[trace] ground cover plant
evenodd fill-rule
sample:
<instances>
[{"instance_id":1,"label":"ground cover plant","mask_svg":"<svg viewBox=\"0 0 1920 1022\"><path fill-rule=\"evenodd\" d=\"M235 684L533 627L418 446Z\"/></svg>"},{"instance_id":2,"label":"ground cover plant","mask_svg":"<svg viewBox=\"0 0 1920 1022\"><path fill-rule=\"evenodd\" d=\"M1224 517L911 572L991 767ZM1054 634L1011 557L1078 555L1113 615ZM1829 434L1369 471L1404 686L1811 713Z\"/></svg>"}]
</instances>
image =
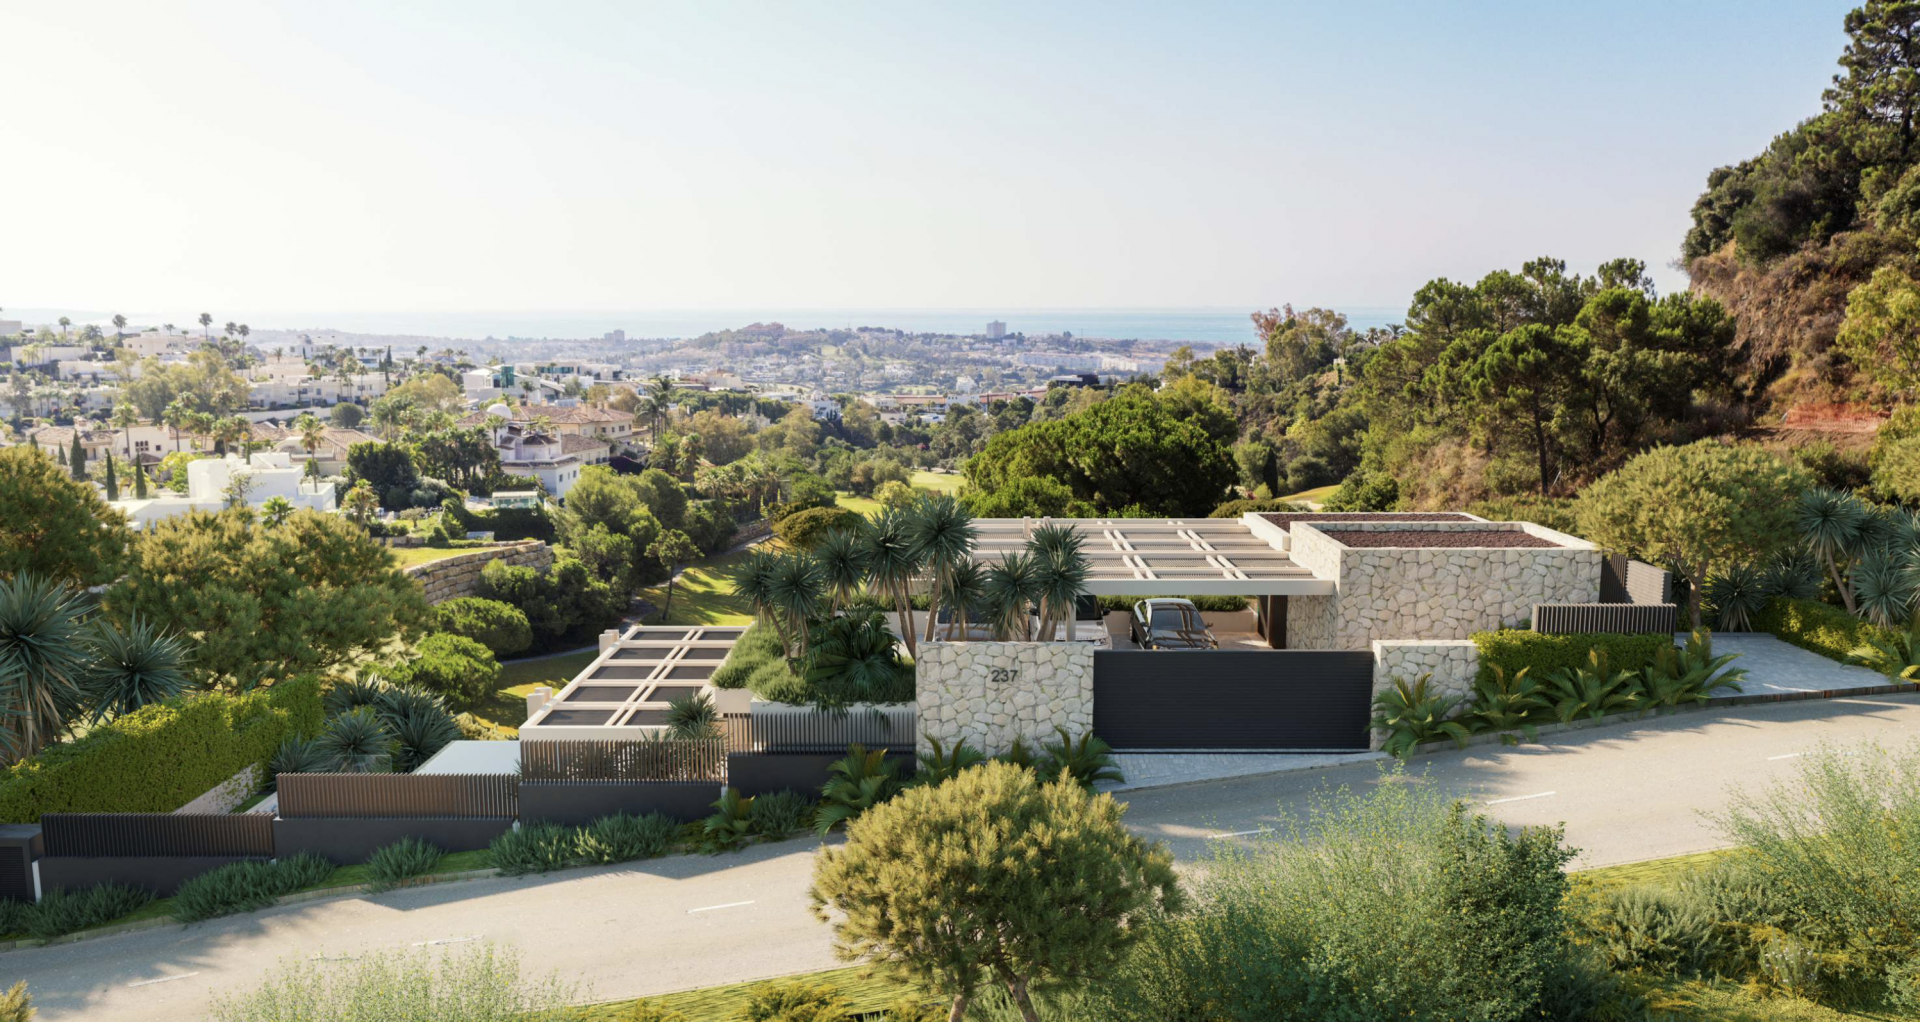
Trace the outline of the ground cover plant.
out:
<instances>
[{"instance_id":1,"label":"ground cover plant","mask_svg":"<svg viewBox=\"0 0 1920 1022\"><path fill-rule=\"evenodd\" d=\"M261 986L252 991L217 999L207 1017L212 1022L385 1022L402 1018L414 1022L558 1022L577 1017L567 1005L578 993L551 976L543 980L524 980L517 951L484 944L434 955L422 952L370 952L345 963L317 963L297 957L284 960Z\"/></svg>"},{"instance_id":2,"label":"ground cover plant","mask_svg":"<svg viewBox=\"0 0 1920 1022\"><path fill-rule=\"evenodd\" d=\"M278 898L326 880L335 870L334 864L317 856L301 854L269 862L239 862L220 867L182 883L171 899L171 914L180 922L193 922L262 908L274 903Z\"/></svg>"},{"instance_id":3,"label":"ground cover plant","mask_svg":"<svg viewBox=\"0 0 1920 1022\"><path fill-rule=\"evenodd\" d=\"M431 874L444 853L437 847L417 838L407 838L376 850L369 858L366 864L373 891L383 891L398 887Z\"/></svg>"}]
</instances>

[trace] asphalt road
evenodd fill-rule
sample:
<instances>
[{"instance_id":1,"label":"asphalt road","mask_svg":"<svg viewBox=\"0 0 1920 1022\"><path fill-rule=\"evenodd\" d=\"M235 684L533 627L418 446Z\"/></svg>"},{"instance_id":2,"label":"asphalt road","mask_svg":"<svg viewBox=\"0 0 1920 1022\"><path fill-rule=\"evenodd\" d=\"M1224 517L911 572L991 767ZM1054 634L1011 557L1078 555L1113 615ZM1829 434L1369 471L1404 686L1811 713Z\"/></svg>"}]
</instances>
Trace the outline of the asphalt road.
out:
<instances>
[{"instance_id":1,"label":"asphalt road","mask_svg":"<svg viewBox=\"0 0 1920 1022\"><path fill-rule=\"evenodd\" d=\"M341 959L379 949L447 947L483 940L518 946L531 973L556 972L588 998L627 997L832 967L827 928L812 917L805 896L815 841L798 839L733 855L676 857L628 866L572 871L548 878L499 878L297 905L229 919L0 954L0 987L26 978L43 1022L176 1022L200 1018L214 994L250 988L282 957ZM1556 736L1539 746L1475 748L1416 759L1397 779L1370 763L1129 794L1129 822L1142 833L1166 841L1186 864L1201 859L1213 834L1252 840L1325 788L1390 783L1434 784L1485 806L1485 811L1513 825L1564 823L1585 867L1707 850L1724 844L1705 814L1725 807L1731 789L1758 790L1793 773L1795 759L1821 743L1903 745L1920 737L1920 695L1905 694L1729 709Z\"/></svg>"}]
</instances>

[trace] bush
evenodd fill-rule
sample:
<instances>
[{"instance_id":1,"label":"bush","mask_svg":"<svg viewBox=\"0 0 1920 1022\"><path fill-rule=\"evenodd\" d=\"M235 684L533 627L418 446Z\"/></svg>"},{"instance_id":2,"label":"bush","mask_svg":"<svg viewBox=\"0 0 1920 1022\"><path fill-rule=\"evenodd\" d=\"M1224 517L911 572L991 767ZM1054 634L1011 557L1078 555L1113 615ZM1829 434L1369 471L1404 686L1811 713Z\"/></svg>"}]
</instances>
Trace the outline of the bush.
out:
<instances>
[{"instance_id":1,"label":"bush","mask_svg":"<svg viewBox=\"0 0 1920 1022\"><path fill-rule=\"evenodd\" d=\"M1609 966L1617 970L1663 974L1700 972L1709 966L1721 953L1721 935L1710 904L1691 891L1672 891L1650 886L1635 886L1607 892L1589 927Z\"/></svg>"},{"instance_id":2,"label":"bush","mask_svg":"<svg viewBox=\"0 0 1920 1022\"><path fill-rule=\"evenodd\" d=\"M200 875L182 884L173 896L172 915L181 922L193 922L268 907L279 898L323 881L336 870L332 863L317 856L302 854L271 862L249 861L229 864Z\"/></svg>"},{"instance_id":3,"label":"bush","mask_svg":"<svg viewBox=\"0 0 1920 1022\"><path fill-rule=\"evenodd\" d=\"M212 1022L334 1022L338 1020L403 1019L413 1022L558 1022L579 1016L568 1005L577 999L577 993L552 978L534 984L521 979L522 967L515 952L485 944L434 955L422 951L365 953L345 963L318 963L303 957L288 957L257 991L216 999L206 1017Z\"/></svg>"},{"instance_id":4,"label":"bush","mask_svg":"<svg viewBox=\"0 0 1920 1022\"><path fill-rule=\"evenodd\" d=\"M19 913L22 930L30 937L45 940L112 922L148 904L154 898L150 892L125 885L109 883L79 890L56 888L44 893L38 903L28 906Z\"/></svg>"},{"instance_id":5,"label":"bush","mask_svg":"<svg viewBox=\"0 0 1920 1022\"><path fill-rule=\"evenodd\" d=\"M595 819L589 826L580 830L575 838L575 853L581 861L592 864L608 864L656 857L667 853L672 847L679 830L678 822L660 814L633 815L617 813Z\"/></svg>"},{"instance_id":6,"label":"bush","mask_svg":"<svg viewBox=\"0 0 1920 1022\"><path fill-rule=\"evenodd\" d=\"M438 847L416 838L406 838L376 850L366 863L374 891L382 891L401 886L410 881L430 874L444 853Z\"/></svg>"},{"instance_id":7,"label":"bush","mask_svg":"<svg viewBox=\"0 0 1920 1022\"><path fill-rule=\"evenodd\" d=\"M1565 498L1544 498L1536 495L1508 497L1474 502L1468 505L1466 512L1493 521L1527 521L1569 534L1575 534L1576 526L1572 500Z\"/></svg>"},{"instance_id":8,"label":"bush","mask_svg":"<svg viewBox=\"0 0 1920 1022\"><path fill-rule=\"evenodd\" d=\"M744 1016L747 1022L849 1022L853 1018L846 1000L832 985L799 980L768 982L750 990Z\"/></svg>"},{"instance_id":9,"label":"bush","mask_svg":"<svg viewBox=\"0 0 1920 1022\"><path fill-rule=\"evenodd\" d=\"M1775 597L1769 601L1752 622L1753 630L1770 633L1788 643L1840 662L1852 664L1851 651L1869 644L1874 640L1891 641L1898 633L1853 616L1842 608L1809 600Z\"/></svg>"},{"instance_id":10,"label":"bush","mask_svg":"<svg viewBox=\"0 0 1920 1022\"><path fill-rule=\"evenodd\" d=\"M781 670L785 672L784 654L774 628L756 624L747 629L731 649L721 666L717 668L709 680L714 687L722 689L752 688L748 681L759 669L771 662L779 665Z\"/></svg>"},{"instance_id":11,"label":"bush","mask_svg":"<svg viewBox=\"0 0 1920 1022\"><path fill-rule=\"evenodd\" d=\"M1673 646L1672 637L1664 634L1575 633L1551 635L1518 629L1503 629L1498 631L1474 633L1471 637L1480 650L1480 680L1487 681L1496 677L1492 668L1499 667L1509 679L1525 668L1535 680L1544 681L1548 675L1564 670L1571 671L1587 667L1589 653L1598 649L1605 657L1609 669L1637 674L1654 663L1660 649Z\"/></svg>"},{"instance_id":12,"label":"bush","mask_svg":"<svg viewBox=\"0 0 1920 1022\"><path fill-rule=\"evenodd\" d=\"M807 509L785 517L773 526L774 535L793 549L809 550L829 533L837 530L858 528L862 520L858 513L848 509L833 507Z\"/></svg>"},{"instance_id":13,"label":"bush","mask_svg":"<svg viewBox=\"0 0 1920 1022\"><path fill-rule=\"evenodd\" d=\"M491 842L490 847L495 866L507 876L549 872L570 866L575 858L580 829L549 823L523 824L519 829L505 832Z\"/></svg>"},{"instance_id":14,"label":"bush","mask_svg":"<svg viewBox=\"0 0 1920 1022\"><path fill-rule=\"evenodd\" d=\"M783 838L798 831L808 829L814 816L817 801L811 796L797 791L787 790L755 797L750 808L750 816L754 829L762 835L775 839Z\"/></svg>"},{"instance_id":15,"label":"bush","mask_svg":"<svg viewBox=\"0 0 1920 1022\"><path fill-rule=\"evenodd\" d=\"M394 682L413 685L443 696L456 705L469 706L489 699L497 688L501 669L493 653L484 644L460 635L442 632L426 636L414 647L418 658L389 668L388 674Z\"/></svg>"},{"instance_id":16,"label":"bush","mask_svg":"<svg viewBox=\"0 0 1920 1022\"><path fill-rule=\"evenodd\" d=\"M490 561L482 571L480 597L506 603L522 611L529 623L537 651L583 644L602 628L617 620L623 608L609 585L596 577L578 558L562 558L544 573L525 566L510 566L498 560Z\"/></svg>"},{"instance_id":17,"label":"bush","mask_svg":"<svg viewBox=\"0 0 1920 1022\"><path fill-rule=\"evenodd\" d=\"M1390 475L1357 471L1341 482L1340 486L1322 502L1322 510L1332 512L1395 511L1400 499L1399 488L1396 480Z\"/></svg>"},{"instance_id":18,"label":"bush","mask_svg":"<svg viewBox=\"0 0 1920 1022\"><path fill-rule=\"evenodd\" d=\"M1305 512L1311 510L1280 499L1243 499L1225 502L1214 509L1207 517L1219 519L1237 519L1248 513L1290 513Z\"/></svg>"},{"instance_id":19,"label":"bush","mask_svg":"<svg viewBox=\"0 0 1920 1022\"><path fill-rule=\"evenodd\" d=\"M148 706L93 728L85 737L55 746L0 773L0 822L33 823L46 812L171 812L252 764L265 765L287 739L317 735L324 720L317 678L303 676L240 695L197 693Z\"/></svg>"}]
</instances>

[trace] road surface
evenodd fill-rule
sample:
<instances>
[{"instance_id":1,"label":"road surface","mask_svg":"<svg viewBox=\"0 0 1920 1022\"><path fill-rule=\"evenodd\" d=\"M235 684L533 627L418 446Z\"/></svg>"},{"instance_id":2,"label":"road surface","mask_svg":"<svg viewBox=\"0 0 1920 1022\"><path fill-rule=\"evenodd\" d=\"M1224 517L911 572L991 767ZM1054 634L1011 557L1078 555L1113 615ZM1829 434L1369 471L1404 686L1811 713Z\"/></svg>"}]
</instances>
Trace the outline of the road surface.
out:
<instances>
[{"instance_id":1,"label":"road surface","mask_svg":"<svg viewBox=\"0 0 1920 1022\"><path fill-rule=\"evenodd\" d=\"M581 985L582 999L627 997L832 967L827 928L812 917L805 896L815 842L810 839L765 845L734 855L686 856L530 878L498 878L296 905L228 919L0 954L0 987L25 978L44 1022L176 1022L200 1018L214 993L249 989L283 956L341 959L375 949L453 946L483 940L518 946L531 971ZM1583 867L1703 851L1725 843L1702 814L1725 806L1730 789L1757 790L1792 773L1797 758L1820 743L1905 745L1920 735L1920 695L1904 694L1734 708L1555 736L1539 746L1475 748L1416 759L1401 783L1435 784L1485 806L1485 811L1511 824L1564 823ZM1378 764L1356 765L1126 794L1129 825L1168 844L1188 864L1203 856L1210 835L1232 834L1245 841L1326 786L1381 784Z\"/></svg>"}]
</instances>

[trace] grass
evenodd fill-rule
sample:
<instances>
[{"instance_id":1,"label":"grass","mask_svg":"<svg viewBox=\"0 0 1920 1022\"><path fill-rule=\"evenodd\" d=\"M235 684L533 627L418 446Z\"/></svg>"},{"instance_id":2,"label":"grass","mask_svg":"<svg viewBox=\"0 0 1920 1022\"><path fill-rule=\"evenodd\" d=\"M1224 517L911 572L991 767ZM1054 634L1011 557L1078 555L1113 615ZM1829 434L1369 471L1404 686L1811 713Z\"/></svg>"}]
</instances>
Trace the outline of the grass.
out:
<instances>
[{"instance_id":1,"label":"grass","mask_svg":"<svg viewBox=\"0 0 1920 1022\"><path fill-rule=\"evenodd\" d=\"M648 618L646 624L748 624L753 620L748 602L731 594L733 568L747 556L748 551L743 549L706 559L686 569L674 587L671 604L671 618L664 621L658 613ZM667 606L666 588L663 584L643 589L639 596L657 608Z\"/></svg>"},{"instance_id":2,"label":"grass","mask_svg":"<svg viewBox=\"0 0 1920 1022\"><path fill-rule=\"evenodd\" d=\"M839 507L857 512L865 516L871 516L879 511L882 506L879 502L868 497L857 496L847 491L837 491L836 496L836 503Z\"/></svg>"},{"instance_id":3,"label":"grass","mask_svg":"<svg viewBox=\"0 0 1920 1022\"><path fill-rule=\"evenodd\" d=\"M647 998L647 1003L667 1010L684 1013L691 1022L732 1022L742 1017L750 991L766 981L754 981L693 990ZM892 979L870 974L869 967L856 966L789 977L831 984L848 1000L850 1008L856 1013L878 1011L887 1007L901 995L902 987ZM589 1006L577 1016L580 1022L616 1022L631 1017L634 999Z\"/></svg>"},{"instance_id":4,"label":"grass","mask_svg":"<svg viewBox=\"0 0 1920 1022\"><path fill-rule=\"evenodd\" d=\"M1282 500L1298 502L1298 501L1317 502L1323 501L1338 488L1338 484L1334 484L1302 491L1281 497Z\"/></svg>"},{"instance_id":5,"label":"grass","mask_svg":"<svg viewBox=\"0 0 1920 1022\"><path fill-rule=\"evenodd\" d=\"M1598 888L1635 884L1668 883L1682 879L1704 868L1728 853L1724 849L1693 854L1597 868L1575 874Z\"/></svg>"},{"instance_id":6,"label":"grass","mask_svg":"<svg viewBox=\"0 0 1920 1022\"><path fill-rule=\"evenodd\" d=\"M936 473L925 470L917 470L910 476L909 484L916 488L927 489L939 493L957 495L965 483L965 476L953 473Z\"/></svg>"},{"instance_id":7,"label":"grass","mask_svg":"<svg viewBox=\"0 0 1920 1022\"><path fill-rule=\"evenodd\" d=\"M499 726L514 730L526 719L525 697L540 685L549 685L558 691L589 665L598 655L597 649L580 652L503 663L498 687L491 698L470 708L470 712Z\"/></svg>"},{"instance_id":8,"label":"grass","mask_svg":"<svg viewBox=\"0 0 1920 1022\"><path fill-rule=\"evenodd\" d=\"M405 547L391 548L398 567L403 568L432 562L486 547L490 544L477 541L455 540L452 546L444 548L426 547Z\"/></svg>"}]
</instances>

